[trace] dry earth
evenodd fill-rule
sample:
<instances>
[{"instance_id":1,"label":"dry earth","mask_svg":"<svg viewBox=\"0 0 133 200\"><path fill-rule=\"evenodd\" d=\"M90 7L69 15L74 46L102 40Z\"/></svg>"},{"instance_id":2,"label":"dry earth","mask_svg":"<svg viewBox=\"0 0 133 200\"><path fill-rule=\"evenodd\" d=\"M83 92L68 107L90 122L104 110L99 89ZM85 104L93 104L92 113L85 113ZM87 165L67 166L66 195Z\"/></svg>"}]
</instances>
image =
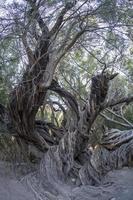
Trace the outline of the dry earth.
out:
<instances>
[{"instance_id":1,"label":"dry earth","mask_svg":"<svg viewBox=\"0 0 133 200\"><path fill-rule=\"evenodd\" d=\"M133 169L128 168L124 168L120 170L116 170L112 172L109 172L104 179L103 178L102 184L100 187L88 186L77 187L72 189L69 188L69 192L65 191L64 190L65 196L62 194L55 197L54 198L54 199L59 200L133 200ZM14 178L14 177L13 173L9 173L9 168L6 163L1 162L0 165L0 200L51 200L47 198L41 198L40 196L36 197L24 183L25 182L21 182ZM64 189L63 187L62 190Z\"/></svg>"}]
</instances>

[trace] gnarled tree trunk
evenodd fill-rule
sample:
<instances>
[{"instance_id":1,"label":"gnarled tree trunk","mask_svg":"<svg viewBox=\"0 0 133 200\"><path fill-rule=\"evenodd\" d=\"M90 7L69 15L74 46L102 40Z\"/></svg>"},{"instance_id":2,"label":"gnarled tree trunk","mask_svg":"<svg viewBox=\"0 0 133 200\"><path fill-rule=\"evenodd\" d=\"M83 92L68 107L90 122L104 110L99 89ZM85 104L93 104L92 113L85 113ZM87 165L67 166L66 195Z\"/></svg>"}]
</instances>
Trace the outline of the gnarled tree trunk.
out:
<instances>
[{"instance_id":1,"label":"gnarled tree trunk","mask_svg":"<svg viewBox=\"0 0 133 200\"><path fill-rule=\"evenodd\" d=\"M34 11L34 17L37 21L41 31L40 39L37 43L35 52L32 52L27 43L25 33L22 39L26 50L29 61L21 81L11 94L10 96L9 111L9 117L12 125L13 126L18 137L24 141L32 143L38 147L42 151L47 150L42 159L39 170L32 175L30 175L24 179L40 200L41 199L47 199L51 200L56 199L73 199L72 193L77 187L87 185L99 185L104 174L111 169L118 168L119 166L128 165L130 159L132 159L132 141L133 131L125 133L124 139L119 133L113 135L109 134L108 137L104 138L102 144L92 152L88 148L90 136L91 128L97 117L104 109L124 102L129 102L133 101L133 97L127 98L123 98L118 101L113 100L107 103L106 99L109 88L109 82L118 74L110 74L104 71L92 78L91 90L87 100L83 108L80 108L74 96L64 89L60 87L57 81L53 80L53 75L56 67L60 59L64 56L65 52L56 56L59 58L54 61L51 57L51 44L53 32L56 33L56 32L62 23L64 14L74 6L70 3L63 9L55 25L50 32L48 28L41 17L34 1L27 0L31 5ZM62 97L66 99L74 113L71 117L73 121L73 126L57 128L56 132L58 140L54 141L53 137L49 133L49 129L53 130L57 127L42 121L36 121L35 117L41 105L43 105L48 90L52 90ZM82 30L67 47L64 51L67 51L84 31Z\"/></svg>"}]
</instances>

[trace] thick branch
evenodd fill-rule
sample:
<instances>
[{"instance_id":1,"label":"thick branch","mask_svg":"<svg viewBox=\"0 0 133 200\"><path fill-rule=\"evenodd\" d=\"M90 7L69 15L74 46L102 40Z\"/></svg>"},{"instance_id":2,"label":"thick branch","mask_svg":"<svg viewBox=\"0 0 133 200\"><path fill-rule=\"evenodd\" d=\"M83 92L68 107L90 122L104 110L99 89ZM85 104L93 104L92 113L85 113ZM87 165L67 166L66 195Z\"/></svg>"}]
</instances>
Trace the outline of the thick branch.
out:
<instances>
[{"instance_id":1,"label":"thick branch","mask_svg":"<svg viewBox=\"0 0 133 200\"><path fill-rule=\"evenodd\" d=\"M86 148L88 144L90 131L93 124L97 117L103 109L103 104L104 106L107 95L109 87L109 81L113 79L117 74L110 74L106 72L105 72L93 77L92 80L91 89L88 102L85 105L81 113L80 114L80 119L78 125L79 131L77 137L78 142L77 143L75 148L79 150L75 150L80 154L82 150Z\"/></svg>"},{"instance_id":2,"label":"thick branch","mask_svg":"<svg viewBox=\"0 0 133 200\"><path fill-rule=\"evenodd\" d=\"M36 47L35 54L34 52L34 57L37 62L37 63L33 65L32 66L31 71L32 73L35 68L36 68L36 64L38 64L41 66L42 70L45 70L45 68L47 64L49 58L48 54L48 50L50 42L49 35L49 30L46 24L43 20L39 12L39 8L36 4L36 1L32 0L26 0L30 5L32 9L31 11L31 15L33 15L33 16L36 20L37 21L42 32L42 33L39 39L38 40Z\"/></svg>"},{"instance_id":3,"label":"thick branch","mask_svg":"<svg viewBox=\"0 0 133 200\"><path fill-rule=\"evenodd\" d=\"M57 32L61 25L63 21L64 17L64 16L67 12L67 11L71 9L75 4L74 4L70 2L68 2L65 7L66 8L63 8L58 17L56 22L55 23L55 24L51 30L50 32L50 36L51 36Z\"/></svg>"},{"instance_id":4,"label":"thick branch","mask_svg":"<svg viewBox=\"0 0 133 200\"><path fill-rule=\"evenodd\" d=\"M32 9L30 12L32 13L30 14L33 14L39 25L43 33L44 34L48 34L49 31L48 28L44 22L39 12L39 8L36 4L36 1L32 0L26 0L30 5Z\"/></svg>"},{"instance_id":5,"label":"thick branch","mask_svg":"<svg viewBox=\"0 0 133 200\"><path fill-rule=\"evenodd\" d=\"M60 87L58 83L54 80L53 79L51 86L50 85L49 89L57 93L61 96L65 98L65 100L66 98L71 107L74 111L78 118L79 118L79 113L78 104L74 96L63 88Z\"/></svg>"},{"instance_id":6,"label":"thick branch","mask_svg":"<svg viewBox=\"0 0 133 200\"><path fill-rule=\"evenodd\" d=\"M100 143L110 149L115 149L116 147L128 142L129 141L133 139L133 130L124 131L114 130L113 129L109 132L105 134L107 135L103 136L102 143Z\"/></svg>"}]
</instances>

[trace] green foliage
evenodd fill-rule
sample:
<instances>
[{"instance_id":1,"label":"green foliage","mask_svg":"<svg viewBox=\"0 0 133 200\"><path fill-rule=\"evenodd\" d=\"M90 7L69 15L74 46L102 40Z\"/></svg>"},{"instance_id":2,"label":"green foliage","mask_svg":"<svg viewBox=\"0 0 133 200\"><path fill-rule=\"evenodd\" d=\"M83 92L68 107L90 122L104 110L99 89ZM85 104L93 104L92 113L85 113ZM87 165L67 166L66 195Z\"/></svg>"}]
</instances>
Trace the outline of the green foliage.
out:
<instances>
[{"instance_id":1,"label":"green foliage","mask_svg":"<svg viewBox=\"0 0 133 200\"><path fill-rule=\"evenodd\" d=\"M125 118L131 122L132 124L133 122L133 105L130 105L126 107L125 114Z\"/></svg>"},{"instance_id":2,"label":"green foliage","mask_svg":"<svg viewBox=\"0 0 133 200\"><path fill-rule=\"evenodd\" d=\"M5 104L7 103L9 91L12 89L13 84L15 81L15 74L18 69L19 60L18 55L17 49L15 52L15 41L10 39L6 39L0 42L0 103Z\"/></svg>"},{"instance_id":3,"label":"green foliage","mask_svg":"<svg viewBox=\"0 0 133 200\"><path fill-rule=\"evenodd\" d=\"M118 34L114 33L116 32L109 31L107 34L107 38L106 43L107 48L112 49L112 47L113 45L115 50L115 47L118 51L118 48L121 52L121 49L125 47L124 38Z\"/></svg>"},{"instance_id":4,"label":"green foliage","mask_svg":"<svg viewBox=\"0 0 133 200\"><path fill-rule=\"evenodd\" d=\"M101 0L100 3L101 1L101 5L99 10L99 14L102 19L104 19L105 22L109 22L109 23L113 22L114 23L117 19L116 11L117 12L116 0Z\"/></svg>"},{"instance_id":5,"label":"green foliage","mask_svg":"<svg viewBox=\"0 0 133 200\"><path fill-rule=\"evenodd\" d=\"M85 99L89 96L88 95L90 83L91 78L96 70L98 65L97 61L94 57L94 56L90 54L86 54L86 52L80 48L79 49L75 49L75 51L72 51L69 55L65 57L65 59L61 62L57 72L59 79L61 85L69 91L77 98L79 102L82 101L82 98ZM99 54L98 50L91 53L95 55Z\"/></svg>"},{"instance_id":6,"label":"green foliage","mask_svg":"<svg viewBox=\"0 0 133 200\"><path fill-rule=\"evenodd\" d=\"M133 80L133 61L132 56L131 58L132 54L131 51L133 50L131 48L130 51L131 55L129 58L125 59L124 65L125 63L126 69L128 72L130 79Z\"/></svg>"}]
</instances>

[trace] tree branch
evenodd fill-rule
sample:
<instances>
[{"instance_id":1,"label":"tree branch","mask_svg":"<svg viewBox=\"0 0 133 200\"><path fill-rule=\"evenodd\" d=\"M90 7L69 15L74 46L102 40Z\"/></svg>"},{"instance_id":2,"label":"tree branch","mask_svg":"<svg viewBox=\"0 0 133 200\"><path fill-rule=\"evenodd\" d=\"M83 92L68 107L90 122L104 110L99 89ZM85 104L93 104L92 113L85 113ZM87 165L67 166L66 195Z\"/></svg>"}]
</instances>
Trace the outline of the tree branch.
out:
<instances>
[{"instance_id":1,"label":"tree branch","mask_svg":"<svg viewBox=\"0 0 133 200\"><path fill-rule=\"evenodd\" d=\"M56 62L56 65L59 63L62 58L63 57L64 57L67 52L72 48L70 47L73 47L76 42L79 38L80 38L81 34L82 36L85 31L85 29L82 30L76 34L68 45L66 46L64 50L59 57Z\"/></svg>"},{"instance_id":2,"label":"tree branch","mask_svg":"<svg viewBox=\"0 0 133 200\"><path fill-rule=\"evenodd\" d=\"M34 56L34 55L27 42L26 35L27 34L23 34L22 36L22 40L25 50L27 54L28 59L30 64L33 65L35 61Z\"/></svg>"},{"instance_id":3,"label":"tree branch","mask_svg":"<svg viewBox=\"0 0 133 200\"><path fill-rule=\"evenodd\" d=\"M32 9L31 10L31 14L34 14L34 16L38 23L42 31L43 35L48 35L49 31L48 27L47 27L42 18L39 12L39 8L37 4L36 6L36 0L26 0L30 5Z\"/></svg>"},{"instance_id":4,"label":"tree branch","mask_svg":"<svg viewBox=\"0 0 133 200\"><path fill-rule=\"evenodd\" d=\"M116 105L125 103L128 104L132 102L133 102L133 96L129 96L131 97L125 97L118 100L114 100L110 102L108 102L105 106L105 108L116 106Z\"/></svg>"},{"instance_id":5,"label":"tree branch","mask_svg":"<svg viewBox=\"0 0 133 200\"><path fill-rule=\"evenodd\" d=\"M57 32L61 25L63 21L64 17L64 16L67 12L68 11L76 4L69 2L68 2L65 7L66 8L63 8L58 17L57 20L54 25L50 32L50 37Z\"/></svg>"},{"instance_id":6,"label":"tree branch","mask_svg":"<svg viewBox=\"0 0 133 200\"><path fill-rule=\"evenodd\" d=\"M108 121L119 125L125 127L129 129L129 128L133 128L133 126L120 122L116 120L112 119L104 114L103 113L99 114L106 119Z\"/></svg>"},{"instance_id":7,"label":"tree branch","mask_svg":"<svg viewBox=\"0 0 133 200\"><path fill-rule=\"evenodd\" d=\"M133 130L121 131L117 130L113 131L115 130L112 130L109 132L104 136L103 135L102 143L100 144L104 145L109 148L112 149L125 143L133 139Z\"/></svg>"},{"instance_id":8,"label":"tree branch","mask_svg":"<svg viewBox=\"0 0 133 200\"><path fill-rule=\"evenodd\" d=\"M119 115L111 110L112 109L108 109L104 110L109 112L123 121L132 127L133 127L133 124L128 121L123 115Z\"/></svg>"},{"instance_id":9,"label":"tree branch","mask_svg":"<svg viewBox=\"0 0 133 200\"><path fill-rule=\"evenodd\" d=\"M57 93L61 96L65 98L65 100L66 98L71 107L74 111L78 118L79 118L79 113L78 104L74 96L63 88L60 87L58 83L54 80L53 79L51 86L50 85L49 89Z\"/></svg>"}]
</instances>

